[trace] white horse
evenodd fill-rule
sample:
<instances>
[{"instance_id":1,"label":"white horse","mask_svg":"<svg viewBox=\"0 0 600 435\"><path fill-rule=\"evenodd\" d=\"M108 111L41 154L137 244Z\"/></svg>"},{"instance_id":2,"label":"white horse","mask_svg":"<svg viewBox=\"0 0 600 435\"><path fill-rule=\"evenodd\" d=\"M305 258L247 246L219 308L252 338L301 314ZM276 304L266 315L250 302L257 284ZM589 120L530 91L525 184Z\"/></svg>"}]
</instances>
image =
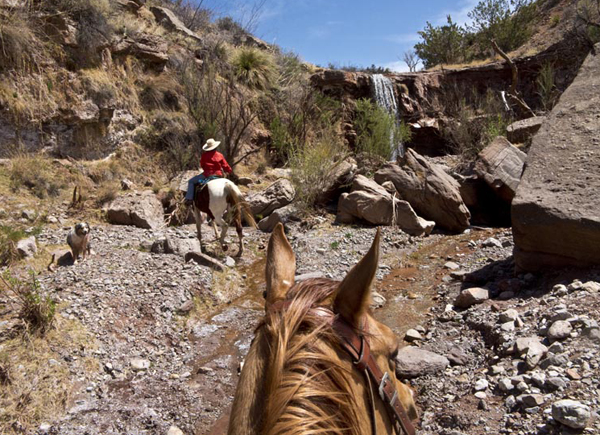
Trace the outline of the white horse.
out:
<instances>
[{"instance_id":1,"label":"white horse","mask_svg":"<svg viewBox=\"0 0 600 435\"><path fill-rule=\"evenodd\" d=\"M219 178L210 181L201 189L197 190L194 197L193 208L197 231L197 235L202 249L202 244L201 225L204 220L204 214L208 215L212 220L213 229L223 251L227 251L228 247L224 242L229 224L226 219L230 217L235 226L239 239L239 250L237 256L241 256L243 252L242 214L248 225L256 227L256 224L248 205L243 199L243 195L235 184L229 180L224 178ZM221 235L219 237L216 225L221 226Z\"/></svg>"}]
</instances>

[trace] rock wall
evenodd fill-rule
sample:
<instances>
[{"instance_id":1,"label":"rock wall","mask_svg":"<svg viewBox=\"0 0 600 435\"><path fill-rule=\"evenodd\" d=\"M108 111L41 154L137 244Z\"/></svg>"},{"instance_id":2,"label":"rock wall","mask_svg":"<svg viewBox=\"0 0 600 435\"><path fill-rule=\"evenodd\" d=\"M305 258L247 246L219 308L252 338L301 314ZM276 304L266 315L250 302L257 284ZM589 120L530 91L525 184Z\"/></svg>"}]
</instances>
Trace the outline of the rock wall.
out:
<instances>
[{"instance_id":1,"label":"rock wall","mask_svg":"<svg viewBox=\"0 0 600 435\"><path fill-rule=\"evenodd\" d=\"M400 118L414 125L413 140L407 145L414 148L422 155L435 156L442 155L448 151L448 144L440 133L444 123L452 116L457 104L463 99L469 101L485 96L489 90L498 93L509 89L512 81L511 70L505 62L496 62L483 66L459 69L430 71L425 72L392 74L387 76L394 82ZM515 59L519 72L519 84L518 89L528 104L534 109L540 107L540 101L536 81L542 66L548 63L554 68L556 85L559 90L565 90L573 80L589 49L573 40L564 40L533 56ZM372 94L372 86L369 73L322 70L313 75L311 82L313 86L328 95L343 100L347 122L351 124L353 113L353 101L360 98L369 98ZM348 143L353 144L352 128L346 128Z\"/></svg>"},{"instance_id":2,"label":"rock wall","mask_svg":"<svg viewBox=\"0 0 600 435\"><path fill-rule=\"evenodd\" d=\"M573 83L564 93L556 106L533 140L526 164L526 168L512 204L512 217L515 245L515 261L518 268L525 270L536 270L548 267L567 266L585 266L600 263L600 164L600 68L600 54L590 54ZM597 44L596 53L600 49Z\"/></svg>"}]
</instances>

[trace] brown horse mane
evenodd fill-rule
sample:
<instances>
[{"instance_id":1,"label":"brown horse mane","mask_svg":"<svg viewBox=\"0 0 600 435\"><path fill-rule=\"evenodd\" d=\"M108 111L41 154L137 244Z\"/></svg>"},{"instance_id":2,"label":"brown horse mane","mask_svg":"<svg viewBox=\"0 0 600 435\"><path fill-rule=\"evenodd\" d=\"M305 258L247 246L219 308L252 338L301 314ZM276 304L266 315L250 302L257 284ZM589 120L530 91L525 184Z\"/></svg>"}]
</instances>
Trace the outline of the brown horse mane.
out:
<instances>
[{"instance_id":1,"label":"brown horse mane","mask_svg":"<svg viewBox=\"0 0 600 435\"><path fill-rule=\"evenodd\" d=\"M265 394L266 400L261 434L270 435L332 434L337 435L359 435L359 419L356 408L357 399L350 384L352 377L351 371L342 365L338 356L339 344L330 322L310 308L318 307L331 308L333 295L340 282L322 278L300 282L290 289L286 297L289 302L284 310L269 310L261 326L267 338L271 352L270 360L265 373Z\"/></svg>"}]
</instances>

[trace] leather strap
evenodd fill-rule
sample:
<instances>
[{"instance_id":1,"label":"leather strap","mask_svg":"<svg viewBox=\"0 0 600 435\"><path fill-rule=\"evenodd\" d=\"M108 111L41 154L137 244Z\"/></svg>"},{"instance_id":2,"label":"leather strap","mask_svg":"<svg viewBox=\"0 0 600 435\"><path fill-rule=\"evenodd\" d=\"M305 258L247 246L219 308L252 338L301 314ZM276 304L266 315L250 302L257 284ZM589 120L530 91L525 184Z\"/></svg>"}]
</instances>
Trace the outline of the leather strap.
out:
<instances>
[{"instance_id":1,"label":"leather strap","mask_svg":"<svg viewBox=\"0 0 600 435\"><path fill-rule=\"evenodd\" d=\"M379 395L381 399L385 404L391 419L395 424L398 424L407 435L415 435L415 430L413 425L398 397L398 393L394 384L388 373L383 373L376 361L370 352L370 347L367 341L363 335L358 335L354 328L342 318L338 316L334 319L333 327L342 339L342 345L352 358L355 365L359 368L365 366L367 372L378 387ZM364 327L361 333L367 332Z\"/></svg>"}]
</instances>

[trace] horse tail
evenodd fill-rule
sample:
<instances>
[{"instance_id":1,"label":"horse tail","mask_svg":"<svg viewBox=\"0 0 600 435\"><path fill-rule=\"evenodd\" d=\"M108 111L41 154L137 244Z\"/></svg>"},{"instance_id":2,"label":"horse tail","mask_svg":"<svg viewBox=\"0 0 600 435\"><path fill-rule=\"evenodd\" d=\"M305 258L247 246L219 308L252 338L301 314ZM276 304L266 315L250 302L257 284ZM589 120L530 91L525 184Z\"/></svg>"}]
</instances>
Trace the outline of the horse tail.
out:
<instances>
[{"instance_id":1,"label":"horse tail","mask_svg":"<svg viewBox=\"0 0 600 435\"><path fill-rule=\"evenodd\" d=\"M235 218L243 216L243 217L246 222L250 227L257 228L257 225L254 218L249 205L243 198L243 196L235 184L231 183L227 183L225 187L225 191L227 196L227 202L235 207L234 208Z\"/></svg>"}]
</instances>

